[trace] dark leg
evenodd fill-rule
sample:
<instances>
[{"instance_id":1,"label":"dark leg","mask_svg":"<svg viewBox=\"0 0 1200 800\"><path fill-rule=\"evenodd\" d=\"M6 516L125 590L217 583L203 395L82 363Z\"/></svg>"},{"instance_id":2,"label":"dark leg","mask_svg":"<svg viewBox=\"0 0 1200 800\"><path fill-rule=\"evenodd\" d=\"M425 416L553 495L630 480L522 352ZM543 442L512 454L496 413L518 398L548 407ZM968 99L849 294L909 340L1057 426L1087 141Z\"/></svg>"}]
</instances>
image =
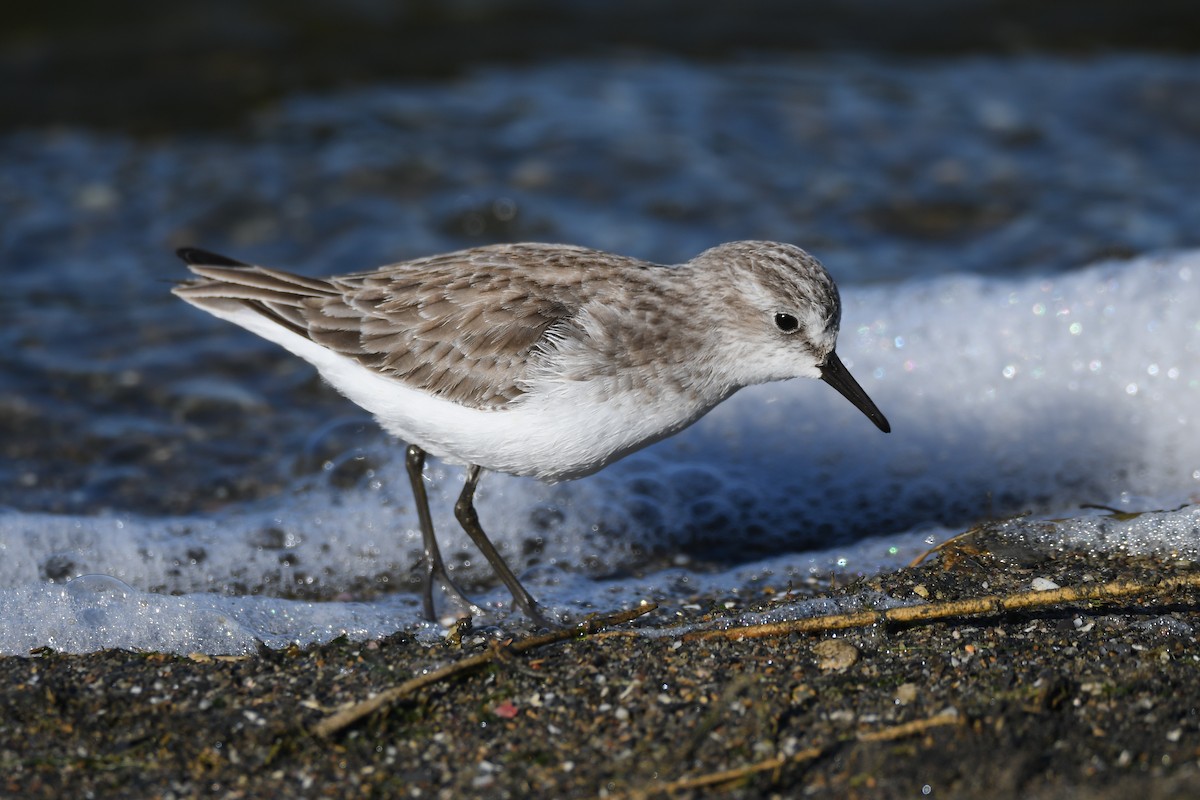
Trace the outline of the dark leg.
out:
<instances>
[{"instance_id":1,"label":"dark leg","mask_svg":"<svg viewBox=\"0 0 1200 800\"><path fill-rule=\"evenodd\" d=\"M449 577L436 540L423 481L423 471L426 453L416 445L409 445L406 451L406 465L416 503L424 547L425 577L423 593L423 607L426 618L432 621L437 620L433 597L434 581L440 582L443 590L465 609L469 609L470 613L481 613L479 607L468 599Z\"/></svg>"},{"instance_id":2,"label":"dark leg","mask_svg":"<svg viewBox=\"0 0 1200 800\"><path fill-rule=\"evenodd\" d=\"M473 497L480 474L480 467L476 465L468 466L466 482L455 507L455 515L459 522L511 593L515 604L534 622L540 626L554 628L559 627L546 619L532 596L522 585L491 542L480 525L473 503Z\"/></svg>"}]
</instances>

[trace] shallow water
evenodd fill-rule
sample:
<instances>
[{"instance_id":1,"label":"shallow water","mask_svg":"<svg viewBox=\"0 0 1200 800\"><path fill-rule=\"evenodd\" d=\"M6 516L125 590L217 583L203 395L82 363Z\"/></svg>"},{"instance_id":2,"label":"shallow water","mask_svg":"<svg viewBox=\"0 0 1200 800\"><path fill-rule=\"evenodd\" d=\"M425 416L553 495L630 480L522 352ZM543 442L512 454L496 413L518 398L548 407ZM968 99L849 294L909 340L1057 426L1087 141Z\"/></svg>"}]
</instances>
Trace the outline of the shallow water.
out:
<instances>
[{"instance_id":1,"label":"shallow water","mask_svg":"<svg viewBox=\"0 0 1200 800\"><path fill-rule=\"evenodd\" d=\"M744 391L689 431L583 481L557 486L488 475L478 503L484 524L541 595L562 608L607 607L640 595L681 596L731 559L745 566L717 573L734 590L769 556L773 575L872 570L977 518L1026 511L1073 516L1082 502L1141 509L1195 502L1200 481L1200 438L1193 435L1200 391L1200 256L1200 218L1192 177L1200 172L1200 58L1113 56L1082 61L1041 57L899 61L855 57L750 59L717 65L645 57L482 69L461 79L288 98L239 132L142 140L73 129L13 133L0 140L0 259L4 273L0 343L0 584L10 607L27 610L28 628L7 623L0 649L20 653L40 641L68 650L108 645L237 650L257 635L274 642L419 627L411 585L418 544L397 448L293 358L241 331L183 306L167 290L185 272L169 251L185 243L319 275L475 244L519 240L569 241L673 263L730 238L795 241L820 256L842 285L845 308L840 354L894 424L886 438L824 385L795 382ZM468 583L489 583L448 513L461 473L433 470L439 528ZM157 618L178 607L172 631L132 624L126 604L75 617L71 610L99 584ZM86 572L118 577L128 590L97 579L68 583ZM1097 258L1143 256L1089 268Z\"/></svg>"}]
</instances>

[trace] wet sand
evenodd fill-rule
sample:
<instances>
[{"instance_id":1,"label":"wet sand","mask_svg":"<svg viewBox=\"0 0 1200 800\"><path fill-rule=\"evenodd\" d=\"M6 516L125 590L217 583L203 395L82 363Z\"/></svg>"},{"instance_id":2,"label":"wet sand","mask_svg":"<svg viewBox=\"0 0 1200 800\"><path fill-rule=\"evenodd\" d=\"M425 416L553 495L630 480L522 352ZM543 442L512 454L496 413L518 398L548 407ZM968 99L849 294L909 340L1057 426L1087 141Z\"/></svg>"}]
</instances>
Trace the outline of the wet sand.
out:
<instances>
[{"instance_id":1,"label":"wet sand","mask_svg":"<svg viewBox=\"0 0 1200 800\"><path fill-rule=\"evenodd\" d=\"M933 622L759 639L686 639L687 629L720 627L738 612L768 606L788 588L774 586L750 601L721 597L696 597L674 636L638 633L638 621L521 652L473 632L431 648L402 637L226 658L109 651L80 656L44 652L0 659L2 791L15 796L323 796L518 797L789 796L860 797L1182 797L1200 792L1200 653L1193 630L1200 622L1200 594L1194 590ZM936 601L1027 591L1036 577L1069 587L1121 579L1155 585L1188 565L1112 554L1054 553L987 532L966 538L921 565L823 592ZM313 731L330 713L427 672L491 652L484 665L432 683L325 738ZM664 623L662 610L644 618Z\"/></svg>"}]
</instances>

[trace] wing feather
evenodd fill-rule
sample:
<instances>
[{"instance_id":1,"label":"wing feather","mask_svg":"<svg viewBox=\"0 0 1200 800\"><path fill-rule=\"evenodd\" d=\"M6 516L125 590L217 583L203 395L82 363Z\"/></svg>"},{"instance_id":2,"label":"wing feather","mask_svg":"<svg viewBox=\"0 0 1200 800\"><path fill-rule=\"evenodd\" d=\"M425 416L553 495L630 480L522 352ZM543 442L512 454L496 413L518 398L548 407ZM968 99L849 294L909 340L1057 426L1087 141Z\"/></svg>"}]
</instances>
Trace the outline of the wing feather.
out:
<instances>
[{"instance_id":1,"label":"wing feather","mask_svg":"<svg viewBox=\"0 0 1200 800\"><path fill-rule=\"evenodd\" d=\"M413 388L424 390L472 408L500 408L521 398L538 354L543 356L575 332L573 321L593 294L598 274L591 268L598 259L634 268L638 262L582 248L540 245L498 245L405 262L373 271L323 279L306 278L189 249L185 259L200 278L176 287L175 292L203 307L203 301L240 301L282 325ZM197 263L198 254L210 256L211 264Z\"/></svg>"}]
</instances>

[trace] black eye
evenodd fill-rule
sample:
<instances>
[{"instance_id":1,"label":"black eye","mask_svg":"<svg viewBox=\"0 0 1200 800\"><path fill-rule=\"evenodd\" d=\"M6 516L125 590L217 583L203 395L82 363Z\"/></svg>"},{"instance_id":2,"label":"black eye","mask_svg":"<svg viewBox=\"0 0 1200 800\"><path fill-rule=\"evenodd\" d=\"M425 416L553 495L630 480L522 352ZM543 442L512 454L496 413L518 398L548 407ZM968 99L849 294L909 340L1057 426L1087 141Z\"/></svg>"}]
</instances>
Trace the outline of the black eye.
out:
<instances>
[{"instance_id":1,"label":"black eye","mask_svg":"<svg viewBox=\"0 0 1200 800\"><path fill-rule=\"evenodd\" d=\"M786 333L794 332L799 326L798 319L793 315L786 313L780 312L775 314L774 321L778 329Z\"/></svg>"}]
</instances>

